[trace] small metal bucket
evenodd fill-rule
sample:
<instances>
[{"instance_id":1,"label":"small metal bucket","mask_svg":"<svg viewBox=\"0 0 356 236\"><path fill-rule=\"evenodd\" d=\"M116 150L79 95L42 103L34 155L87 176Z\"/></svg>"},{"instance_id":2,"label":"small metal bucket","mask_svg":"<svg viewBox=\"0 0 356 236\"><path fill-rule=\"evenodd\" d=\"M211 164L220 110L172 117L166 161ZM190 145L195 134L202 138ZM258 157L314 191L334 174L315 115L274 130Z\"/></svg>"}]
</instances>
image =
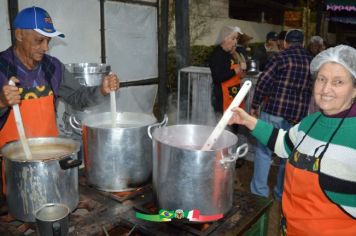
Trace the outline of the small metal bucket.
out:
<instances>
[{"instance_id":1,"label":"small metal bucket","mask_svg":"<svg viewBox=\"0 0 356 236\"><path fill-rule=\"evenodd\" d=\"M64 236L68 235L69 229L69 217L70 209L66 205L62 204L54 203L49 203L51 204L46 204L36 211L35 214L38 232L38 236Z\"/></svg>"}]
</instances>

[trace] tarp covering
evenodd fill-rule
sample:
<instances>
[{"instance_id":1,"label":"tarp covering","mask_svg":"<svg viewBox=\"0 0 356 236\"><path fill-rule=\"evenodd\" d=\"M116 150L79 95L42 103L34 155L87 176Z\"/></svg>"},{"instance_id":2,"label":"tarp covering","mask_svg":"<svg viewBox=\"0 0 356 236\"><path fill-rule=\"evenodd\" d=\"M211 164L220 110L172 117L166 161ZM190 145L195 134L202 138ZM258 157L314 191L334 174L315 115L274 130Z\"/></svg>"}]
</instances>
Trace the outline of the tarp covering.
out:
<instances>
[{"instance_id":1,"label":"tarp covering","mask_svg":"<svg viewBox=\"0 0 356 236\"><path fill-rule=\"evenodd\" d=\"M126 3L117 1L105 1L104 5L106 49L106 63L111 65L112 71L118 74L121 81L129 81L149 79L158 77L157 8L153 6ZM101 62L100 10L100 2L97 0L64 0L60 1L50 0L29 0L27 1L19 1L19 10L35 5L46 9L49 13L57 29L65 34L65 39L55 38L51 41L49 54L58 58L64 63L92 62L97 63ZM147 86L142 86L123 88L117 93L117 111L126 111L152 113L155 98L157 91L157 85L151 85ZM106 106L100 106L106 111L110 108L109 104ZM0 12L5 11L7 16L7 8L1 8ZM151 3L156 1L149 0Z\"/></svg>"},{"instance_id":2,"label":"tarp covering","mask_svg":"<svg viewBox=\"0 0 356 236\"><path fill-rule=\"evenodd\" d=\"M4 23L0 24L0 33L1 37L0 44L0 51L2 51L6 49L10 46L11 42L11 35L9 29L10 29L8 11L8 7L7 0L0 0L0 22L5 22L5 25Z\"/></svg>"},{"instance_id":3,"label":"tarp covering","mask_svg":"<svg viewBox=\"0 0 356 236\"><path fill-rule=\"evenodd\" d=\"M105 5L105 9L107 61L112 67L113 71L117 71L121 81L131 81L154 78L158 78L158 54L157 31L157 11L156 7L107 1ZM125 88L121 89L118 99L118 110L131 111L152 112L152 110L158 86L155 84L150 86L145 86Z\"/></svg>"}]
</instances>

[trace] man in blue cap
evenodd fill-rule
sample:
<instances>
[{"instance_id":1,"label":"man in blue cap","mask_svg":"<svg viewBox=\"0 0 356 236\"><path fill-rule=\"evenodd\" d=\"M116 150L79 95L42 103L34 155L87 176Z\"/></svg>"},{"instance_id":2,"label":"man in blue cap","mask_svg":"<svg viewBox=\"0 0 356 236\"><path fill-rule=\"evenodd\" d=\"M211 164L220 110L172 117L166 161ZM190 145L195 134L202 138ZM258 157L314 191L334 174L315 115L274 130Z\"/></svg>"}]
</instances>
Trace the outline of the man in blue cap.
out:
<instances>
[{"instance_id":1,"label":"man in blue cap","mask_svg":"<svg viewBox=\"0 0 356 236\"><path fill-rule=\"evenodd\" d=\"M14 21L15 37L15 44L11 46L6 50L0 53L0 148L9 142L19 140L19 136L17 130L12 106L18 104L20 109L25 132L27 138L34 137L49 137L58 136L59 133L56 122L56 99L61 98L75 109L81 110L83 108L97 104L103 100L104 96L119 88L119 82L117 76L113 74L105 77L102 82L101 86L93 87L86 87L79 84L78 80L74 79L70 73L66 71L64 65L56 58L45 54L49 49L48 45L52 37L63 37L65 35L55 29L52 20L47 11L39 7L33 6L22 10L17 15ZM17 84L15 85L9 85L10 80Z\"/></svg>"},{"instance_id":2,"label":"man in blue cap","mask_svg":"<svg viewBox=\"0 0 356 236\"><path fill-rule=\"evenodd\" d=\"M277 52L278 48L278 35L276 32L272 31L266 35L266 39L264 44L259 46L254 50L252 58L258 61L259 65L259 70L262 71L264 70L265 66L267 63L270 56Z\"/></svg>"},{"instance_id":3,"label":"man in blue cap","mask_svg":"<svg viewBox=\"0 0 356 236\"><path fill-rule=\"evenodd\" d=\"M299 122L308 112L308 106L311 98L312 82L309 67L312 58L303 46L304 36L303 32L297 29L292 29L287 32L285 37L284 44L285 49L282 51L273 55L266 65L265 69L259 77L255 90L254 96L251 107L251 114L271 124L276 128L282 128L287 130L293 125ZM254 171L252 180L250 185L252 193L263 196L269 196L268 176L272 160L272 151L268 148L260 143L258 143L254 160ZM274 189L274 197L279 200L282 198L285 163L285 160L280 159L280 163L276 185ZM262 112L258 112L262 106Z\"/></svg>"}]
</instances>

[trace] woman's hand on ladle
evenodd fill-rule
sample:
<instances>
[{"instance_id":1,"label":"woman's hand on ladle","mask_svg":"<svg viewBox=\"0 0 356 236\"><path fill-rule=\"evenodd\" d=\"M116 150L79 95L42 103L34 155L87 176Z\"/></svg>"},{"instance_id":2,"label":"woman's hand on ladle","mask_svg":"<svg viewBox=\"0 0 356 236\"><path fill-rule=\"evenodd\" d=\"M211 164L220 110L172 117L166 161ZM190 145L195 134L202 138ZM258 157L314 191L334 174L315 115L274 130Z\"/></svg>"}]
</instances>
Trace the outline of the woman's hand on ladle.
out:
<instances>
[{"instance_id":1,"label":"woman's hand on ladle","mask_svg":"<svg viewBox=\"0 0 356 236\"><path fill-rule=\"evenodd\" d=\"M252 130L256 127L257 121L257 119L249 114L241 108L237 107L236 107L232 109L233 114L230 119L229 121L229 125L234 124L238 124L246 126L248 129Z\"/></svg>"}]
</instances>

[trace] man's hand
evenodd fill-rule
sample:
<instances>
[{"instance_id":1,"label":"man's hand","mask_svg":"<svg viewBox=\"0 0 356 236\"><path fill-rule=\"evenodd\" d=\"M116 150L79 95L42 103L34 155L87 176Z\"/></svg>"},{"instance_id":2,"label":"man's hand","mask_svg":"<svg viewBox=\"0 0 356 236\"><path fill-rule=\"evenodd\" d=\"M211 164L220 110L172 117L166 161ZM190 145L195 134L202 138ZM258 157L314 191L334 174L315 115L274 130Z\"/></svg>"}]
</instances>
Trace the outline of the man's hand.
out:
<instances>
[{"instance_id":1,"label":"man's hand","mask_svg":"<svg viewBox=\"0 0 356 236\"><path fill-rule=\"evenodd\" d=\"M101 88L101 92L104 96L110 93L110 91L115 91L119 89L119 80L116 74L110 74L106 76L105 76L102 82Z\"/></svg>"},{"instance_id":2,"label":"man's hand","mask_svg":"<svg viewBox=\"0 0 356 236\"><path fill-rule=\"evenodd\" d=\"M18 88L17 87L12 85L7 84L3 86L0 92L0 108L3 108L17 104L19 104L21 99L20 93ZM9 79L16 83L20 82L19 81L16 77L12 77Z\"/></svg>"}]
</instances>

